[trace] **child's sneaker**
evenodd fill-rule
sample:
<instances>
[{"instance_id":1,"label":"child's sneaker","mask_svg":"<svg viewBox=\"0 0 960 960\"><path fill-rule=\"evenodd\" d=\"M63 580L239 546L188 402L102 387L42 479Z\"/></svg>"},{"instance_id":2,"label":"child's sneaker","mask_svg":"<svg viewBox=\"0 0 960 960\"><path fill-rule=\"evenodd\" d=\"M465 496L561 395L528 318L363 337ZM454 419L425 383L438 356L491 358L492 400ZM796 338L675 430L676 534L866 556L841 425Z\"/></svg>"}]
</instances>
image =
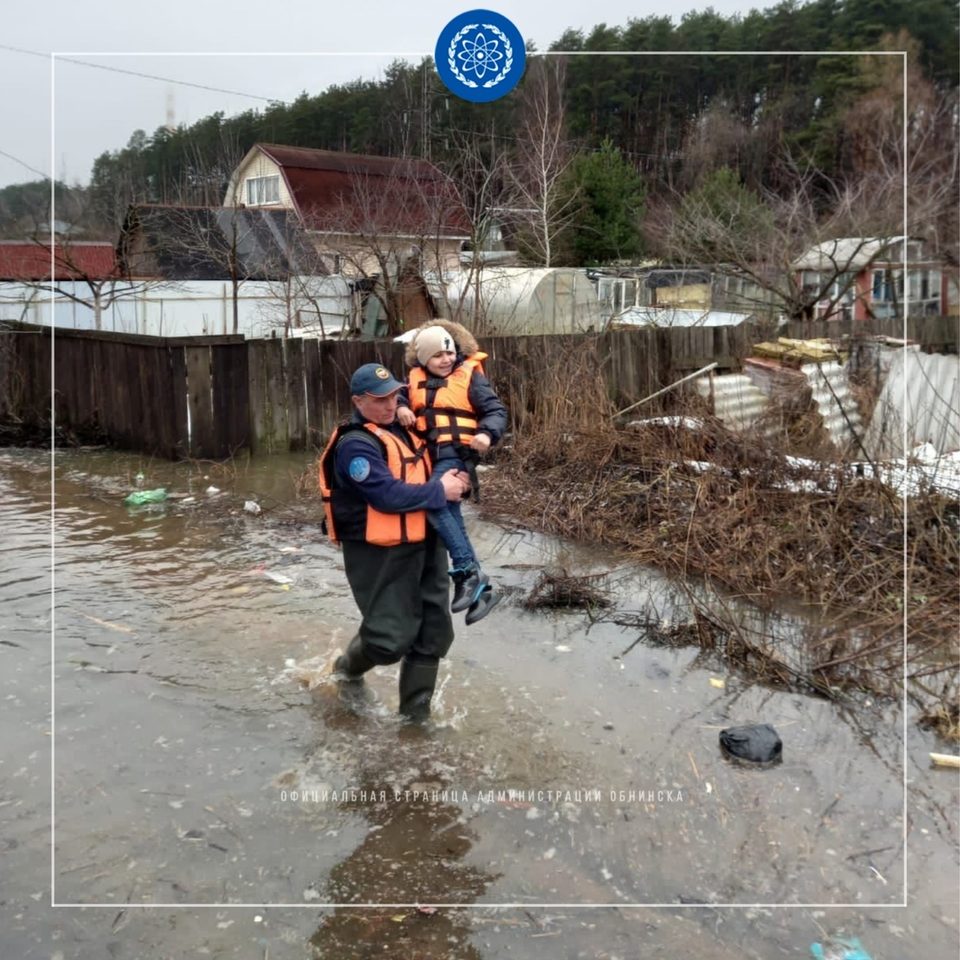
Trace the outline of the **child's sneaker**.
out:
<instances>
[{"instance_id":1,"label":"child's sneaker","mask_svg":"<svg viewBox=\"0 0 960 960\"><path fill-rule=\"evenodd\" d=\"M479 597L476 600L469 608L465 618L465 624L470 625L482 619L499 603L501 598L500 594L495 592L490 584L486 583L481 590Z\"/></svg>"},{"instance_id":2,"label":"child's sneaker","mask_svg":"<svg viewBox=\"0 0 960 960\"><path fill-rule=\"evenodd\" d=\"M466 610L476 603L484 589L489 584L489 578L481 572L479 566L475 566L468 571L456 570L451 573L454 584L454 593L450 608L452 612L457 613Z\"/></svg>"}]
</instances>

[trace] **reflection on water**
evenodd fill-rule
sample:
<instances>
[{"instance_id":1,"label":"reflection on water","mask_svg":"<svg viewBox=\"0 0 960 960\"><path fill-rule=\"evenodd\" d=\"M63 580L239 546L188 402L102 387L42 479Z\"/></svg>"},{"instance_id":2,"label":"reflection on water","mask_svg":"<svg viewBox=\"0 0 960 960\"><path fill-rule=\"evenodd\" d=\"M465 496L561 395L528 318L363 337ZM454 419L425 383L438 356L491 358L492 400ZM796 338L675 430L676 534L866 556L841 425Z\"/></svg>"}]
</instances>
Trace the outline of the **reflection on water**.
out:
<instances>
[{"instance_id":1,"label":"reflection on water","mask_svg":"<svg viewBox=\"0 0 960 960\"><path fill-rule=\"evenodd\" d=\"M383 719L370 701L344 703L334 690L320 688L314 698L316 716L323 729L345 735L359 757L355 782L344 792L338 808L360 815L369 826L364 841L317 883L317 896L327 903L394 905L389 908L362 912L342 906L327 915L310 940L321 956L342 956L374 949L395 951L397 955L445 956L451 953L469 960L482 956L469 943L470 925L467 913L433 908L431 904L477 903L497 876L464 862L478 838L459 802L460 792L451 785L452 768L440 759L434 732L417 726Z\"/></svg>"},{"instance_id":2,"label":"reflection on water","mask_svg":"<svg viewBox=\"0 0 960 960\"><path fill-rule=\"evenodd\" d=\"M531 614L509 604L459 635L442 671L435 723L420 731L396 718L396 667L373 671L365 700L345 703L328 682L309 690L296 682L298 668L321 670L354 630L356 614L337 553L320 536L318 504L293 496L305 458L273 458L229 468L152 462L102 451L57 453L55 529L50 530L50 464L44 452L0 450L0 598L4 606L0 654L8 656L4 695L16 725L0 754L9 787L1 801L17 812L4 836L16 885L4 898L16 906L43 889L49 791L44 772L51 738L56 746L56 897L62 903L159 904L301 904L303 911L273 909L256 931L229 911L211 916L202 943L213 954L300 957L309 942L316 956L363 957L384 943L391 954L437 958L502 956L514 927L524 925L524 956L591 955L589 924L557 913L492 921L477 908L431 912L409 907L360 911L347 904L782 903L899 903L903 891L900 718L892 711L843 710L823 700L752 684L698 650L635 644L637 631L572 615ZM797 911L730 914L718 932L710 919L601 915L610 937L671 944L677 955L723 958L776 955L812 932ZM938 922L927 956L943 956L955 918L956 827L950 786L912 765L918 800L909 829L923 847L911 893ZM478 523L471 514L472 534L492 574L516 597L528 591L546 562L582 573L608 569L609 556ZM784 740L784 764L766 772L733 767L721 758L716 738L721 727L754 720L774 723ZM107 943L161 935L184 953L198 924L147 913L113 931L114 914L70 928L106 956ZM611 581L618 608L685 617L684 594L666 579L619 565ZM29 958L37 915L15 906L4 934ZM55 724L48 723L51 532L56 550L54 621ZM170 500L134 509L121 503L142 471L144 488L166 487ZM873 923L868 944L896 956L897 934ZM911 727L910 758L932 745ZM444 790L446 799L410 800L410 796ZM357 801L349 791L364 791L384 800ZM852 912L847 928L862 931L860 914ZM243 510L249 498L262 505L261 515Z\"/></svg>"}]
</instances>

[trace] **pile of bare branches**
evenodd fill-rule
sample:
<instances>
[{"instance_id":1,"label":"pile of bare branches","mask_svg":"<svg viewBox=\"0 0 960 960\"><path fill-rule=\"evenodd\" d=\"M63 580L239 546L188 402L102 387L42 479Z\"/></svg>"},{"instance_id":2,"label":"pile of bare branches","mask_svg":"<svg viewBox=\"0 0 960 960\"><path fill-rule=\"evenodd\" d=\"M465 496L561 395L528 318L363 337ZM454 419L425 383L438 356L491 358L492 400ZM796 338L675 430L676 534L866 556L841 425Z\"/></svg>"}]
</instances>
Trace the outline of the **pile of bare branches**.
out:
<instances>
[{"instance_id":1,"label":"pile of bare branches","mask_svg":"<svg viewBox=\"0 0 960 960\"><path fill-rule=\"evenodd\" d=\"M612 605L608 593L601 584L605 574L571 575L564 569L553 571L543 571L522 604L528 610L543 608L583 608L591 610Z\"/></svg>"},{"instance_id":2,"label":"pile of bare branches","mask_svg":"<svg viewBox=\"0 0 960 960\"><path fill-rule=\"evenodd\" d=\"M760 436L735 436L707 417L698 427L657 423L631 430L615 427L599 375L573 380L580 405L570 403L571 381L559 373L553 397L542 383L536 416L528 416L484 484L484 513L565 537L617 546L638 562L657 566L677 575L703 577L762 608L773 609L787 601L811 606L818 619L832 625L818 640L803 673L815 684L862 683L869 671L873 688L882 674L894 685L904 671L903 636L908 635L906 672L920 679L953 671L957 658L958 505L931 491L911 498L905 513L900 497L877 481L854 478L829 461L805 467L786 457L785 451Z\"/></svg>"}]
</instances>

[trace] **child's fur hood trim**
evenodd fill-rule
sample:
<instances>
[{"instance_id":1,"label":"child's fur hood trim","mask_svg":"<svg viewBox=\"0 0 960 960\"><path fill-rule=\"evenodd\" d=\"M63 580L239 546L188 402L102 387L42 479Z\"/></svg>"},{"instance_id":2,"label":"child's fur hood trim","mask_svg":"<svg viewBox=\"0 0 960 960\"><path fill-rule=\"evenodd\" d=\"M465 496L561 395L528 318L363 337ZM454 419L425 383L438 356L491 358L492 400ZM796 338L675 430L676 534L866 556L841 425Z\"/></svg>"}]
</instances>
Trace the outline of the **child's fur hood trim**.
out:
<instances>
[{"instance_id":1,"label":"child's fur hood trim","mask_svg":"<svg viewBox=\"0 0 960 960\"><path fill-rule=\"evenodd\" d=\"M418 326L416 330L431 326L440 326L447 330L455 341L459 353L467 357L479 351L479 344L471 332L461 324L451 321L438 319L428 321ZM414 367L419 365L412 338L406 345L405 349L404 360L408 367Z\"/></svg>"}]
</instances>

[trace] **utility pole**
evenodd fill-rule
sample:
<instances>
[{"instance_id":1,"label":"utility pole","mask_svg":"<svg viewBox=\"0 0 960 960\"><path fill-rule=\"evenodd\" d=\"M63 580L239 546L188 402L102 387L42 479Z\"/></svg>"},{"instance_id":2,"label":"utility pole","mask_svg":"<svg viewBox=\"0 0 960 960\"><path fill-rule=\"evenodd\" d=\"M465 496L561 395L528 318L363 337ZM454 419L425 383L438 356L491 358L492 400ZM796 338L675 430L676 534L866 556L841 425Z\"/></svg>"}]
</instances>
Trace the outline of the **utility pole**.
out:
<instances>
[{"instance_id":1,"label":"utility pole","mask_svg":"<svg viewBox=\"0 0 960 960\"><path fill-rule=\"evenodd\" d=\"M423 159L430 160L431 156L431 99L429 90L428 73L424 63L421 67L421 94L422 116L421 130L422 138L421 155Z\"/></svg>"},{"instance_id":2,"label":"utility pole","mask_svg":"<svg viewBox=\"0 0 960 960\"><path fill-rule=\"evenodd\" d=\"M171 133L175 132L176 127L175 116L175 104L174 93L172 89L168 89L166 95L166 108L165 127L167 131Z\"/></svg>"}]
</instances>

